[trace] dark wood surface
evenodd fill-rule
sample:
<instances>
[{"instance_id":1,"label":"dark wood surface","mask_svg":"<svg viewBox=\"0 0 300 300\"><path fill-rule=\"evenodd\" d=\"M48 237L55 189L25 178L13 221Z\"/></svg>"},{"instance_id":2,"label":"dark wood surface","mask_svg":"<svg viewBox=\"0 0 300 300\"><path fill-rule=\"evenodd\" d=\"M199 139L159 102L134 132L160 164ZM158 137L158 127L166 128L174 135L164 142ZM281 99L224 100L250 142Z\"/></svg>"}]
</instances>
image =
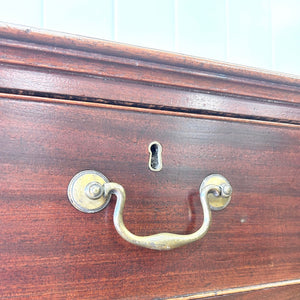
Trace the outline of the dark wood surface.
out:
<instances>
[{"instance_id":1,"label":"dark wood surface","mask_svg":"<svg viewBox=\"0 0 300 300\"><path fill-rule=\"evenodd\" d=\"M63 34L42 32L26 28L16 28L0 23L0 91L9 92L21 92L25 94L44 95L84 101L89 101L146 107L153 107L209 114L219 114L254 119L265 119L295 123L299 124L300 114L300 78L292 75L286 76L279 74L217 62L114 43Z\"/></svg>"},{"instance_id":2,"label":"dark wood surface","mask_svg":"<svg viewBox=\"0 0 300 300\"><path fill-rule=\"evenodd\" d=\"M97 299L161 299L171 298L192 299L207 292L235 289L273 283L279 286L300 278L299 194L300 144L300 78L228 64L64 34L52 33L4 24L0 24L0 285L0 298ZM115 200L103 211L96 214L84 214L73 208L67 198L66 192L69 181L76 173L86 169L94 169L104 173L109 179L123 185L128 197L124 213L126 226L134 233L144 235L166 231L184 234L193 232L203 223L198 190L203 179L209 174L220 173L229 179L234 189L232 201L224 211L212 213L212 225L208 233L201 241L167 252L161 252L137 247L126 242L117 234L112 221ZM296 299L299 286L295 285L226 296L230 299ZM163 169L159 173L148 170L148 145L156 139L163 147Z\"/></svg>"},{"instance_id":3,"label":"dark wood surface","mask_svg":"<svg viewBox=\"0 0 300 300\"><path fill-rule=\"evenodd\" d=\"M225 118L177 112L167 115L156 109L123 108L111 105L82 103L73 101L17 96L2 95L0 103L0 238L0 293L2 297L114 299L118 298L137 299L165 298L242 286L300 278L299 198L300 134L298 125ZM126 226L134 233L143 235L166 231L185 234L195 231L201 224L202 220L198 189L203 179L209 174L220 173L229 179L233 188L232 202L224 211L212 213L212 225L208 233L202 240L172 251L162 252L137 247L126 242L117 234L112 221L114 201L104 211L94 214L84 214L73 208L69 202L66 193L69 181L78 171L92 169L103 172L110 180L124 185L128 198L124 213ZM163 146L163 169L159 173L148 170L148 144L156 139Z\"/></svg>"}]
</instances>

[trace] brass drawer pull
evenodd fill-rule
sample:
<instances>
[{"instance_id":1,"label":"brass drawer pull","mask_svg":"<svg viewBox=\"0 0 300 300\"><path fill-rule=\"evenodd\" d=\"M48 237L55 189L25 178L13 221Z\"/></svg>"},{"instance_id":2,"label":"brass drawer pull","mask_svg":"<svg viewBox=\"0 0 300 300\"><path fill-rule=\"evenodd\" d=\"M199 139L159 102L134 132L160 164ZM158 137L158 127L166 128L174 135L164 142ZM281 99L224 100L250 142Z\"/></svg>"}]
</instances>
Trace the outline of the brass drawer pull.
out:
<instances>
[{"instance_id":1,"label":"brass drawer pull","mask_svg":"<svg viewBox=\"0 0 300 300\"><path fill-rule=\"evenodd\" d=\"M215 174L209 176L205 178L200 187L200 199L203 211L203 225L194 233L185 235L169 233L162 233L146 236L138 236L130 232L126 227L123 220L123 213L126 197L124 188L118 183L109 182L108 180L102 173L90 170L77 173L72 179L68 187L68 197L73 206L79 210L88 213L92 213L102 210L109 203L111 195L115 194L117 198L113 219L115 228L122 238L131 243L139 246L157 250L168 250L176 248L200 239L207 233L211 222L211 210L220 210L226 207L229 203L231 199L232 190L231 186L225 177Z\"/></svg>"}]
</instances>

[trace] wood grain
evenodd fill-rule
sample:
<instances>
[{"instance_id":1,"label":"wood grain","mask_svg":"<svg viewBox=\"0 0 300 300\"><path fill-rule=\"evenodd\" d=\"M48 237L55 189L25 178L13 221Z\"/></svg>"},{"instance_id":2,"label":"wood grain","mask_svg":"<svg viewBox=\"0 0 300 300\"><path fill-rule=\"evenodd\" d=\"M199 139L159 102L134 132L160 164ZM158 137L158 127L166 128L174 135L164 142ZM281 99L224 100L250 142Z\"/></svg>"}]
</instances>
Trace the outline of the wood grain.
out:
<instances>
[{"instance_id":1,"label":"wood grain","mask_svg":"<svg viewBox=\"0 0 300 300\"><path fill-rule=\"evenodd\" d=\"M159 108L201 112L209 114L216 114L237 115L242 117L259 119L264 118L287 122L299 122L300 116L300 78L295 76L283 76L279 74L179 55L102 41L67 35L51 34L25 28L13 28L3 23L0 27L0 91L19 92L40 96L63 97L84 101L88 98L94 101L125 104L143 107L155 106Z\"/></svg>"},{"instance_id":2,"label":"wood grain","mask_svg":"<svg viewBox=\"0 0 300 300\"><path fill-rule=\"evenodd\" d=\"M35 95L45 97L58 97L64 99L72 99L85 102L87 101L117 105L132 106L146 108L154 108L172 111L179 111L205 114L212 115L222 115L248 119L263 120L269 120L278 122L293 123L299 124L300 116L300 105L296 103L284 103L273 101L263 101L259 99L251 99L234 97L227 95L214 95L197 92L185 89L181 90L157 86L147 86L134 82L123 82L100 77L80 76L76 74L67 74L63 72L52 73L47 70L2 64L0 70L0 91L11 93Z\"/></svg>"},{"instance_id":3,"label":"wood grain","mask_svg":"<svg viewBox=\"0 0 300 300\"><path fill-rule=\"evenodd\" d=\"M211 73L233 75L238 77L242 77L273 82L279 84L293 85L294 84L299 85L299 77L288 74L282 74L265 70L221 62L174 53L144 48L131 45L96 39L75 35L53 31L48 31L35 28L0 22L0 37L13 41L17 40L19 45L22 42L36 44L41 48L42 45L75 50L79 50L84 52L101 53L106 55L110 55L114 57L122 57L128 59L141 60L147 62L156 62L162 65L167 65L179 67L185 67L189 69L199 69Z\"/></svg>"},{"instance_id":4,"label":"wood grain","mask_svg":"<svg viewBox=\"0 0 300 300\"><path fill-rule=\"evenodd\" d=\"M92 107L63 103L43 103L2 98L0 102L0 164L1 168L0 187L0 262L1 297L65 299L83 298L90 299L141 299L164 298L240 286L300 278L299 199L300 135L299 126L273 126L269 124L242 123L231 119L214 120L155 114L148 112L119 110L110 106ZM140 248L123 241L114 229L112 218L114 202L103 211L92 215L82 213L73 208L67 199L66 190L70 179L78 172L87 169L94 169L103 172L109 179L125 186L128 198L124 213L126 226L134 233L142 235L166 231L181 233L194 232L201 224L202 220L198 189L203 179L209 174L220 173L230 180L234 191L231 204L223 212L213 212L211 228L203 240L168 252L161 252ZM163 148L163 169L159 172L151 172L148 168L148 144L155 140L159 141Z\"/></svg>"},{"instance_id":5,"label":"wood grain","mask_svg":"<svg viewBox=\"0 0 300 300\"><path fill-rule=\"evenodd\" d=\"M230 291L239 287L262 287L261 283L284 282L300 278L299 194L300 144L300 78L206 60L109 42L0 24L0 283L0 298L65 299L156 299L196 297L210 291ZM94 169L102 172L111 180L124 185L128 198L124 213L125 223L129 230L140 235L152 234L164 231L185 234L196 231L202 222L198 188L208 174L219 173L228 178L234 188L232 201L225 211L212 213L212 225L207 235L201 241L167 252L161 252L137 247L126 242L117 234L112 221L115 200L102 212L95 214L84 214L73 208L66 197L68 182L76 173L86 169ZM292 286L227 296L239 299L293 298L299 292L297 284ZM148 167L148 145L155 140L163 146L163 169L159 172L151 172Z\"/></svg>"}]
</instances>

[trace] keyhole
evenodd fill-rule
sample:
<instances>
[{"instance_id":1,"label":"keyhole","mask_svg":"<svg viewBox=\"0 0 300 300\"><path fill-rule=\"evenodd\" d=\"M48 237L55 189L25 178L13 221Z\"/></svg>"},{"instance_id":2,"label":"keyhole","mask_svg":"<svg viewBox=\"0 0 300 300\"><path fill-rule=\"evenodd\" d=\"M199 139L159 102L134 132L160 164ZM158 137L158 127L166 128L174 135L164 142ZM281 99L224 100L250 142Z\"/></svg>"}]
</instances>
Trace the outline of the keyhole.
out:
<instances>
[{"instance_id":1,"label":"keyhole","mask_svg":"<svg viewBox=\"0 0 300 300\"><path fill-rule=\"evenodd\" d=\"M151 143L150 144L148 148L150 155L149 162L149 166L150 170L155 171L160 171L162 168L162 147L160 143L155 141Z\"/></svg>"}]
</instances>

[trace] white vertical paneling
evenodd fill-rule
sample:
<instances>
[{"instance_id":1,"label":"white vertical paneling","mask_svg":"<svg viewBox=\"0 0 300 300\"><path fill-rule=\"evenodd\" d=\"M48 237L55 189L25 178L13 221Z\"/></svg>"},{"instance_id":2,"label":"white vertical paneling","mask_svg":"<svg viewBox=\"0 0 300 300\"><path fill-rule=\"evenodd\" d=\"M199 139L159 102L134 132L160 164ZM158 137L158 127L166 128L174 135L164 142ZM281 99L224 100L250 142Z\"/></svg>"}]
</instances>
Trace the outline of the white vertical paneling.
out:
<instances>
[{"instance_id":1,"label":"white vertical paneling","mask_svg":"<svg viewBox=\"0 0 300 300\"><path fill-rule=\"evenodd\" d=\"M0 21L35 27L42 27L42 0L0 0Z\"/></svg>"},{"instance_id":2,"label":"white vertical paneling","mask_svg":"<svg viewBox=\"0 0 300 300\"><path fill-rule=\"evenodd\" d=\"M174 50L174 1L172 0L115 0L116 20L116 40L122 42L154 48L169 50Z\"/></svg>"},{"instance_id":3,"label":"white vertical paneling","mask_svg":"<svg viewBox=\"0 0 300 300\"><path fill-rule=\"evenodd\" d=\"M248 1L232 0L228 0L228 27L229 31L228 36L228 55L227 60L231 62L248 65L271 69L272 65L272 57L271 55L272 51L271 30L270 9L269 0L254 0Z\"/></svg>"},{"instance_id":4,"label":"white vertical paneling","mask_svg":"<svg viewBox=\"0 0 300 300\"><path fill-rule=\"evenodd\" d=\"M273 51L273 69L290 73L300 74L300 0L271 0L272 29Z\"/></svg>"},{"instance_id":5,"label":"white vertical paneling","mask_svg":"<svg viewBox=\"0 0 300 300\"><path fill-rule=\"evenodd\" d=\"M105 39L113 39L113 4L112 0L67 0L63 1L59 0L44 0L44 27L48 29L62 31L77 34Z\"/></svg>"},{"instance_id":6,"label":"white vertical paneling","mask_svg":"<svg viewBox=\"0 0 300 300\"><path fill-rule=\"evenodd\" d=\"M208 1L204 0L177 0L177 15L178 24L177 26L178 30L177 34L178 38L178 51L183 53L220 60L226 60L226 25L225 0L212 0Z\"/></svg>"}]
</instances>

